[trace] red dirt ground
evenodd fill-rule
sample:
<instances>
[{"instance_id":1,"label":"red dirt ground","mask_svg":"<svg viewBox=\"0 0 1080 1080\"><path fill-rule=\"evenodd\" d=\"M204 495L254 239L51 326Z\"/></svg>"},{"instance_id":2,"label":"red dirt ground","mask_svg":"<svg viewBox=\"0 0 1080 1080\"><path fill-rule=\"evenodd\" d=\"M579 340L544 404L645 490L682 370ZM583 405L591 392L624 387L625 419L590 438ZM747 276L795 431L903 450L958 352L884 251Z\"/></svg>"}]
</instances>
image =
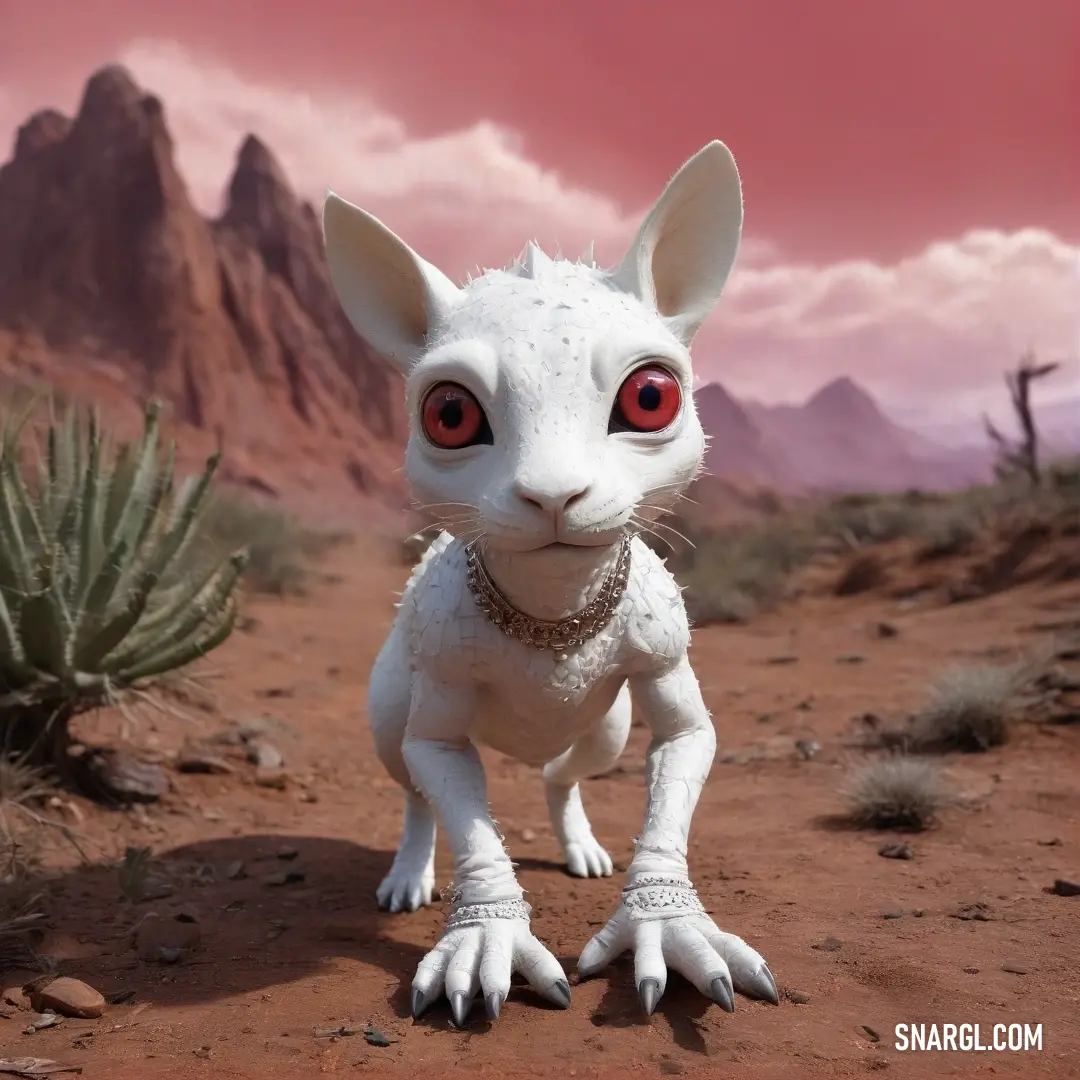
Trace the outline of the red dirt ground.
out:
<instances>
[{"instance_id":1,"label":"red dirt ground","mask_svg":"<svg viewBox=\"0 0 1080 1080\"><path fill-rule=\"evenodd\" d=\"M691 868L703 898L722 926L747 938L766 956L783 990L808 996L775 1008L739 999L734 1016L710 1005L676 978L651 1021L639 1010L627 961L574 990L569 1012L555 1011L518 987L494 1027L479 1017L466 1032L453 1029L444 1006L414 1024L407 1016L408 983L443 922L439 907L400 917L377 913L373 896L397 840L401 798L374 755L364 715L365 682L406 569L373 562L360 546L337 551L309 598L249 601L250 624L215 655L214 701L185 720L148 712L132 741L164 753L232 722L270 714L288 727L269 736L286 757L291 779L284 791L256 786L251 766L238 762L233 776L173 774L176 789L162 804L131 812L106 812L79 801L89 844L114 861L128 845L150 845L176 891L168 899L133 905L121 896L115 865L58 865L46 896L51 928L44 947L64 971L109 993L135 991L100 1020L67 1020L58 1027L24 1035L29 1013L0 1020L0 1046L8 1056L31 1055L81 1065L87 1079L303 1077L327 1074L419 1077L831 1076L1080 1077L1080 900L1043 891L1055 878L1080 876L1080 728L1025 723L1003 749L947 761L969 804L946 814L939 828L914 837L911 862L878 857L883 836L830 826L845 772L862 758L852 718L871 711L889 717L915 705L929 678L945 664L1029 649L1051 636L1032 627L1077 616L1078 585L1029 585L974 603L924 609L877 598L808 598L744 627L697 631L692 653L722 744L691 833ZM562 872L536 771L488 754L491 800L534 906L534 928L572 972L580 949L617 904L620 880L577 881ZM895 1023L1042 1023L1042 1053L901 1053L892 1047ZM644 731L637 728L619 771L589 783L584 794L598 836L624 866L641 819ZM130 945L130 929L145 912L195 911L204 931L202 950L175 967L140 963ZM384 1048L363 1037L315 1038L314 1030L372 1023L396 1041ZM989 921L962 921L952 913L975 901L989 905ZM264 878L283 869L302 871L303 882L271 888ZM794 752L794 739L815 739L823 749L809 761ZM98 735L113 732L118 718L103 714L89 725ZM878 639L869 628L887 617L898 636ZM249 876L232 881L225 869L243 859ZM289 863L276 858L284 844L299 852ZM446 851L440 848L439 881L447 879Z\"/></svg>"}]
</instances>

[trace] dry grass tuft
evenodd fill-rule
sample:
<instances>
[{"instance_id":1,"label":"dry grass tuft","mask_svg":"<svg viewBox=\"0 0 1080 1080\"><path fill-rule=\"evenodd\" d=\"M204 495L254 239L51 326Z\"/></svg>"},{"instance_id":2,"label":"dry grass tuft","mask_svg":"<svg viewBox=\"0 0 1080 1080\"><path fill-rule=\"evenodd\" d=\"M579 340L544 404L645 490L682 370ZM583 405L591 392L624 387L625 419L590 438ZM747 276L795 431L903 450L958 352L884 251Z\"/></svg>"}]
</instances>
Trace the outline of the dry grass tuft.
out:
<instances>
[{"instance_id":1,"label":"dry grass tuft","mask_svg":"<svg viewBox=\"0 0 1080 1080\"><path fill-rule=\"evenodd\" d=\"M934 824L940 811L952 801L938 765L926 760L901 756L894 756L879 759L859 769L842 793L851 805L850 817L853 823L863 828L921 831Z\"/></svg>"},{"instance_id":2,"label":"dry grass tuft","mask_svg":"<svg viewBox=\"0 0 1080 1080\"><path fill-rule=\"evenodd\" d=\"M193 545L191 559L196 562L204 559L219 558L222 553L246 546L250 553L250 560L244 577L245 583L258 591L276 595L304 595L310 583L312 563L344 539L341 535L319 531L309 527L287 511L268 503L256 500L233 489L222 488L216 492L208 504L197 541Z\"/></svg>"},{"instance_id":3,"label":"dry grass tuft","mask_svg":"<svg viewBox=\"0 0 1080 1080\"><path fill-rule=\"evenodd\" d=\"M927 702L913 717L910 735L911 746L925 750L958 750L968 752L979 752L1004 744L1009 736L1011 721L1024 704L1024 691L1031 675L1028 665L1018 664L1009 666L991 665L957 666L946 670L931 687Z\"/></svg>"}]
</instances>

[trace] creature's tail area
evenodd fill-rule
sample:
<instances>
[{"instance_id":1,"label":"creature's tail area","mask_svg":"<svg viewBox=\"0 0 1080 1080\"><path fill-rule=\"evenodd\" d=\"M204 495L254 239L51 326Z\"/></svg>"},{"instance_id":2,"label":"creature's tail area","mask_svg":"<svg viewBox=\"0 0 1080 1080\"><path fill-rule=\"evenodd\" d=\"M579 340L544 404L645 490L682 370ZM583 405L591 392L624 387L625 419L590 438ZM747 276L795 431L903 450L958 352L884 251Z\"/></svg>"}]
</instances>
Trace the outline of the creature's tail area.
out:
<instances>
[{"instance_id":1,"label":"creature's tail area","mask_svg":"<svg viewBox=\"0 0 1080 1080\"><path fill-rule=\"evenodd\" d=\"M448 533L442 530L429 545L414 568L407 581L404 589L395 607L400 608L406 602L416 584L423 576L431 562L452 543L453 537Z\"/></svg>"}]
</instances>

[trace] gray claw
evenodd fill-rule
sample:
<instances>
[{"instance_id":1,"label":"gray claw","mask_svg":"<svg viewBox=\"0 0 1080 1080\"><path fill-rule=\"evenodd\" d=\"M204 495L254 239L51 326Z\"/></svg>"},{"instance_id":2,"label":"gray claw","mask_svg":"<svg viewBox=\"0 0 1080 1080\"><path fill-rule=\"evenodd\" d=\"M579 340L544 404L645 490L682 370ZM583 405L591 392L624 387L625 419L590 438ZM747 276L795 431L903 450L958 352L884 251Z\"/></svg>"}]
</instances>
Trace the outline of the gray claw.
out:
<instances>
[{"instance_id":1,"label":"gray claw","mask_svg":"<svg viewBox=\"0 0 1080 1080\"><path fill-rule=\"evenodd\" d=\"M553 984L552 991L557 998L561 999L562 1008L569 1008L571 1001L571 992L568 982L564 979L560 979Z\"/></svg>"},{"instance_id":2,"label":"gray claw","mask_svg":"<svg viewBox=\"0 0 1080 1080\"><path fill-rule=\"evenodd\" d=\"M411 1014L413 1019L418 1019L426 1010L429 1003L426 996L420 989L413 988L411 998Z\"/></svg>"},{"instance_id":3,"label":"gray claw","mask_svg":"<svg viewBox=\"0 0 1080 1080\"><path fill-rule=\"evenodd\" d=\"M451 997L451 1008L453 1020L456 1027L461 1028L465 1027L472 1002L471 998L465 993L461 991L457 991Z\"/></svg>"},{"instance_id":4,"label":"gray claw","mask_svg":"<svg viewBox=\"0 0 1080 1080\"><path fill-rule=\"evenodd\" d=\"M503 1002L502 996L497 992L492 992L486 996L485 1001L486 1010L489 1020L493 1021L498 1019L501 1013L501 1009Z\"/></svg>"},{"instance_id":5,"label":"gray claw","mask_svg":"<svg viewBox=\"0 0 1080 1080\"><path fill-rule=\"evenodd\" d=\"M754 990L760 998L774 1005L779 1005L779 995L775 980L767 965L763 965L755 978Z\"/></svg>"},{"instance_id":6,"label":"gray claw","mask_svg":"<svg viewBox=\"0 0 1080 1080\"><path fill-rule=\"evenodd\" d=\"M638 986L639 997L647 1014L652 1015L661 996L658 979L649 977L641 980Z\"/></svg>"},{"instance_id":7,"label":"gray claw","mask_svg":"<svg viewBox=\"0 0 1080 1080\"><path fill-rule=\"evenodd\" d=\"M730 980L727 976L719 976L710 983L710 995L713 1001L717 1004L726 1012L731 1013L735 1011L734 995Z\"/></svg>"}]
</instances>

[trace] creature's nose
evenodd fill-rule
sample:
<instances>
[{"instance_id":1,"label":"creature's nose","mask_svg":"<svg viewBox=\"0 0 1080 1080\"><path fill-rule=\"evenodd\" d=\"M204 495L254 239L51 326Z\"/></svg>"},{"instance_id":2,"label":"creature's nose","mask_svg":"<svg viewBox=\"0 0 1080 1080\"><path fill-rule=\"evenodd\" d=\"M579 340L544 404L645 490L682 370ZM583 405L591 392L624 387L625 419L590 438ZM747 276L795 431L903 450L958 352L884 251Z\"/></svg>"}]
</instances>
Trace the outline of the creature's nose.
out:
<instances>
[{"instance_id":1,"label":"creature's nose","mask_svg":"<svg viewBox=\"0 0 1080 1080\"><path fill-rule=\"evenodd\" d=\"M590 486L589 481L579 478L561 482L518 481L515 485L516 494L524 502L548 514L556 515L563 512L587 494Z\"/></svg>"}]
</instances>

